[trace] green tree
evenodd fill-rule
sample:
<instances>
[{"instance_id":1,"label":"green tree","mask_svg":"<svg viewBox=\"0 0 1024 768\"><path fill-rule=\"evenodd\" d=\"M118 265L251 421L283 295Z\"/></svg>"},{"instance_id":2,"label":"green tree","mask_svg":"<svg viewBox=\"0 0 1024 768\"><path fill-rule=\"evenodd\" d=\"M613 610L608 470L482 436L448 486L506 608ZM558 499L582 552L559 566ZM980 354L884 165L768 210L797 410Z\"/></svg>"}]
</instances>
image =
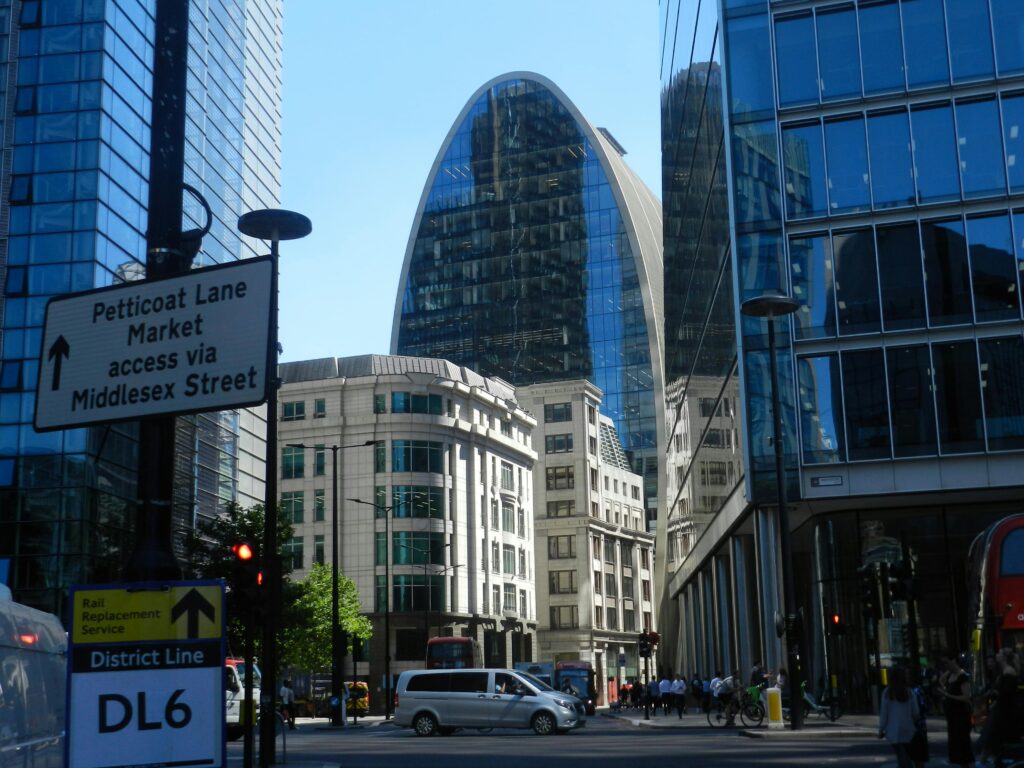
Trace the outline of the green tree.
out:
<instances>
[{"instance_id":1,"label":"green tree","mask_svg":"<svg viewBox=\"0 0 1024 768\"><path fill-rule=\"evenodd\" d=\"M330 566L318 563L313 566L306 578L296 584L298 594L292 606L295 622L284 624L283 662L299 669L317 672L331 670L332 572ZM361 614L361 605L355 584L350 578L339 575L339 624L349 638L345 650L346 654L351 649L351 637L356 636L365 641L371 637L372 629L369 619Z\"/></svg>"}]
</instances>

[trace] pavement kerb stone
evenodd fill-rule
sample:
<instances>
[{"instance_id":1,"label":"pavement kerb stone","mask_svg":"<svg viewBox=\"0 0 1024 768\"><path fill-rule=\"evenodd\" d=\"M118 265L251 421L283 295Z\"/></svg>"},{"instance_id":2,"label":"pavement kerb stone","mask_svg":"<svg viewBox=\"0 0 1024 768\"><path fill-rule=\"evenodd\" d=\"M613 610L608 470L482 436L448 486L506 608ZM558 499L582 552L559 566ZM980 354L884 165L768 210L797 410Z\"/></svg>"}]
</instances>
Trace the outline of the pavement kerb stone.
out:
<instances>
[{"instance_id":1,"label":"pavement kerb stone","mask_svg":"<svg viewBox=\"0 0 1024 768\"><path fill-rule=\"evenodd\" d=\"M790 739L799 740L821 738L877 737L877 729L874 725L875 718L868 716L850 716L846 723L810 724L799 732L787 729L771 729L764 727L753 729L738 727L727 729L750 738L773 739ZM639 728L678 730L686 730L695 728L710 729L703 715L689 714L680 719L675 716L667 716L653 717L648 720L634 713L625 714L606 710L598 713L601 716L623 720Z\"/></svg>"}]
</instances>

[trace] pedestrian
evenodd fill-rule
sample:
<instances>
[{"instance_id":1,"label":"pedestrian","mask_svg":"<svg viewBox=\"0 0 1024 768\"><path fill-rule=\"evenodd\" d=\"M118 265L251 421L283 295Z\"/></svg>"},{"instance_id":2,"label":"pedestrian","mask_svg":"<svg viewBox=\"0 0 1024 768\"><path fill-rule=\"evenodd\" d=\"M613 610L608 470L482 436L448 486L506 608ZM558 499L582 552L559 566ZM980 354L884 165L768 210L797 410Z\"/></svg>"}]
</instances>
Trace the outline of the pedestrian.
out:
<instances>
[{"instance_id":1,"label":"pedestrian","mask_svg":"<svg viewBox=\"0 0 1024 768\"><path fill-rule=\"evenodd\" d=\"M705 676L702 682L702 696L701 701L702 711L706 713L710 712L711 707L712 685L712 679L706 675Z\"/></svg>"},{"instance_id":2,"label":"pedestrian","mask_svg":"<svg viewBox=\"0 0 1024 768\"><path fill-rule=\"evenodd\" d=\"M686 709L686 682L678 673L671 685L671 693L677 712L678 717L680 720Z\"/></svg>"},{"instance_id":3,"label":"pedestrian","mask_svg":"<svg viewBox=\"0 0 1024 768\"><path fill-rule=\"evenodd\" d=\"M631 693L631 703L634 708L639 709L642 707L643 686L638 678L633 681L630 693Z\"/></svg>"},{"instance_id":4,"label":"pedestrian","mask_svg":"<svg viewBox=\"0 0 1024 768\"><path fill-rule=\"evenodd\" d=\"M907 685L906 674L902 668L894 667L889 672L889 684L881 696L881 709L879 717L878 737L887 739L892 746L896 755L898 768L912 768L912 762L908 750L915 733L920 716L917 700Z\"/></svg>"},{"instance_id":5,"label":"pedestrian","mask_svg":"<svg viewBox=\"0 0 1024 768\"><path fill-rule=\"evenodd\" d=\"M659 698L663 714L667 715L671 713L672 699L671 688L672 682L669 675L664 675L658 683L659 693Z\"/></svg>"},{"instance_id":6,"label":"pedestrian","mask_svg":"<svg viewBox=\"0 0 1024 768\"><path fill-rule=\"evenodd\" d=\"M698 674L694 673L692 676L690 683L690 696L693 701L695 713L699 713L701 709L701 700L703 692L703 682Z\"/></svg>"},{"instance_id":7,"label":"pedestrian","mask_svg":"<svg viewBox=\"0 0 1024 768\"><path fill-rule=\"evenodd\" d=\"M280 706L280 710L282 717L290 729L295 729L295 694L292 685L292 679L285 679L279 691Z\"/></svg>"},{"instance_id":8,"label":"pedestrian","mask_svg":"<svg viewBox=\"0 0 1024 768\"><path fill-rule=\"evenodd\" d=\"M965 768L972 768L974 764L974 756L971 744L972 710L971 688L967 673L962 669L957 658L952 653L947 651L940 655L939 665L943 669L938 681L939 694L942 699L948 734L948 763Z\"/></svg>"},{"instance_id":9,"label":"pedestrian","mask_svg":"<svg viewBox=\"0 0 1024 768\"><path fill-rule=\"evenodd\" d=\"M979 740L981 752L981 763L985 764L1000 752L1004 744L1018 738L1020 729L1019 717L1016 712L1016 697L1019 675L1014 663L1014 654L1010 648L1003 648L996 654L995 661L998 676L989 695L995 699Z\"/></svg>"},{"instance_id":10,"label":"pedestrian","mask_svg":"<svg viewBox=\"0 0 1024 768\"><path fill-rule=\"evenodd\" d=\"M647 686L650 705L651 714L656 715L660 702L660 689L658 681L652 677Z\"/></svg>"},{"instance_id":11,"label":"pedestrian","mask_svg":"<svg viewBox=\"0 0 1024 768\"><path fill-rule=\"evenodd\" d=\"M348 682L342 682L342 689L341 714L341 723L343 728L348 728L348 704L351 697Z\"/></svg>"}]
</instances>

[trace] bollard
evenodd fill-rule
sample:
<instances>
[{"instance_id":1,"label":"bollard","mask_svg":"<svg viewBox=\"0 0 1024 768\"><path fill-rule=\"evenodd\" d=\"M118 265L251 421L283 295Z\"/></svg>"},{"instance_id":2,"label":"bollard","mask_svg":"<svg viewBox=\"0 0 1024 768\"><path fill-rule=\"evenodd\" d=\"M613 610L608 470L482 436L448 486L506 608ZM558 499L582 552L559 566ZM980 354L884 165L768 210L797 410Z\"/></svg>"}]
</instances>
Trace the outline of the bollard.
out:
<instances>
[{"instance_id":1,"label":"bollard","mask_svg":"<svg viewBox=\"0 0 1024 768\"><path fill-rule=\"evenodd\" d=\"M782 690L775 685L766 689L767 704L768 726L771 729L778 729L784 727L782 710Z\"/></svg>"}]
</instances>

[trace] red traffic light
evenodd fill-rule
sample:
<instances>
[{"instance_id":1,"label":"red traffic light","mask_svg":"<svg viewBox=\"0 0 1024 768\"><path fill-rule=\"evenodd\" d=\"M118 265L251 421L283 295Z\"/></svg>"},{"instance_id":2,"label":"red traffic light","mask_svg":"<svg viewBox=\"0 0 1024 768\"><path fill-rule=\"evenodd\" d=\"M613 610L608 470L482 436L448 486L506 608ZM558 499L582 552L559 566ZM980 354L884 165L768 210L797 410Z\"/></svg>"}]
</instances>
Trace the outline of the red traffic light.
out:
<instances>
[{"instance_id":1,"label":"red traffic light","mask_svg":"<svg viewBox=\"0 0 1024 768\"><path fill-rule=\"evenodd\" d=\"M832 613L831 619L833 626L839 626L841 623L841 616L837 613Z\"/></svg>"},{"instance_id":2,"label":"red traffic light","mask_svg":"<svg viewBox=\"0 0 1024 768\"><path fill-rule=\"evenodd\" d=\"M254 557L255 553L251 545L247 542L241 542L233 545L231 549L237 559L241 561L251 561Z\"/></svg>"}]
</instances>

